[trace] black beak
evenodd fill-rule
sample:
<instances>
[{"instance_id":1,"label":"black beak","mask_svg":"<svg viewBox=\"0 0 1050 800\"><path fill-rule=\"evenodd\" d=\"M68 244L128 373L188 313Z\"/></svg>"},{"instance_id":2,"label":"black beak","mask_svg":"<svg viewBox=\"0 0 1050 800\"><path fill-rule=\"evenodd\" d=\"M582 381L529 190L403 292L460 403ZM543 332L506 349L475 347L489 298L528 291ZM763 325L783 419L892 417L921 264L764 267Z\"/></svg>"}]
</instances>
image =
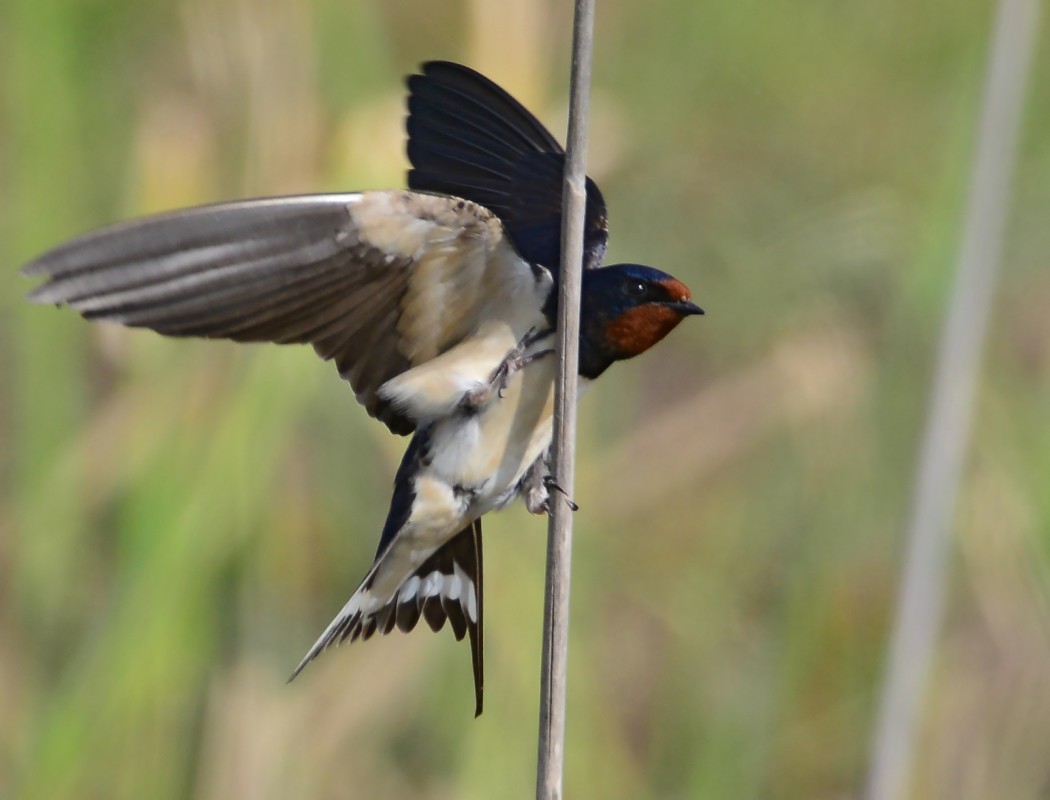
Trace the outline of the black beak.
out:
<instances>
[{"instance_id":1,"label":"black beak","mask_svg":"<svg viewBox=\"0 0 1050 800\"><path fill-rule=\"evenodd\" d=\"M680 300L667 304L668 307L676 311L682 316L697 315L704 315L705 313L703 309L691 301Z\"/></svg>"}]
</instances>

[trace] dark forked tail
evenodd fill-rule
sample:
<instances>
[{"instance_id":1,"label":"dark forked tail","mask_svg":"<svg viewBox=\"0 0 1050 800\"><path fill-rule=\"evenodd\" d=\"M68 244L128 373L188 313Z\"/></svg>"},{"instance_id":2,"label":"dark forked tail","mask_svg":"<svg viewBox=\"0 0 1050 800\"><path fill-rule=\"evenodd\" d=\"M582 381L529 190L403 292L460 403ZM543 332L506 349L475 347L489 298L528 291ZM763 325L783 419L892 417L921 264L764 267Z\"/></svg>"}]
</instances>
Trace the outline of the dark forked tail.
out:
<instances>
[{"instance_id":1,"label":"dark forked tail","mask_svg":"<svg viewBox=\"0 0 1050 800\"><path fill-rule=\"evenodd\" d=\"M481 519L477 519L436 551L404 581L391 598L380 607L367 611L371 598L371 588L380 558L368 573L361 585L295 669L288 681L293 680L312 660L329 647L346 641L367 640L377 633L386 635L396 627L403 632L414 630L421 616L433 631L440 631L448 620L457 641L468 635L471 650L476 706L475 716L479 716L483 708L483 567Z\"/></svg>"}]
</instances>

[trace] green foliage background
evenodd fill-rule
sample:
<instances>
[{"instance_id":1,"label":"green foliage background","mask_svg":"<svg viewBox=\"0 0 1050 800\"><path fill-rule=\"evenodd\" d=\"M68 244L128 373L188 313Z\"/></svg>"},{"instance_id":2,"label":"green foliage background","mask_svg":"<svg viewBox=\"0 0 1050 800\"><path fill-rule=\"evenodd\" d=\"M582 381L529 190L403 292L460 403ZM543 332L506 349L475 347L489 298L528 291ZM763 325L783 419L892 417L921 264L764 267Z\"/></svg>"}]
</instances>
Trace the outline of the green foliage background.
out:
<instances>
[{"instance_id":1,"label":"green foliage background","mask_svg":"<svg viewBox=\"0 0 1050 800\"><path fill-rule=\"evenodd\" d=\"M473 721L468 650L445 635L396 636L328 654L288 687L286 675L369 566L402 445L356 407L348 388L307 350L169 341L26 304L18 266L46 248L94 226L161 209L233 197L403 185L403 75L427 58L453 58L482 69L563 132L570 3L292 0L5 0L0 7L0 735L0 797L45 798L529 797L533 793L545 525L518 508L487 520L487 713ZM590 167L612 210L611 259L649 262L681 276L707 311L641 360L614 368L582 405L569 704L567 795L582 798L840 798L857 796L864 775L935 339L958 240L992 10L987 0L599 3ZM1043 797L1050 782L1050 270L1050 48L1043 47L1033 76L1006 252L957 530L952 591L925 712L913 797Z\"/></svg>"}]
</instances>

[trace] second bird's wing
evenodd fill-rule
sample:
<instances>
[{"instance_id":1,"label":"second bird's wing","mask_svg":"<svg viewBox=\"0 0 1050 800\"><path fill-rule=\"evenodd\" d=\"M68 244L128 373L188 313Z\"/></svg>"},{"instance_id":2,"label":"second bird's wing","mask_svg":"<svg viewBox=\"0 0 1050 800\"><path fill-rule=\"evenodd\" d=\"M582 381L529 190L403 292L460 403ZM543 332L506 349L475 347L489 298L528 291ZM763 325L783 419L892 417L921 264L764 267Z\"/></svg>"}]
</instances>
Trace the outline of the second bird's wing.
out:
<instances>
[{"instance_id":1,"label":"second bird's wing","mask_svg":"<svg viewBox=\"0 0 1050 800\"><path fill-rule=\"evenodd\" d=\"M332 360L366 409L396 433L410 433L416 425L410 404L380 395L381 385L465 342L502 316L528 318L529 309L514 309L512 305L542 302L519 290L537 285L538 275L506 244L499 220L485 208L454 198L400 191L291 197L226 203L173 212L120 224L84 235L41 256L25 268L25 274L46 280L29 295L33 301L69 306L89 318L149 328L165 335L232 339L243 342L310 343L323 359ZM529 325L508 319L508 326L525 329L507 332L508 350Z\"/></svg>"}]
</instances>

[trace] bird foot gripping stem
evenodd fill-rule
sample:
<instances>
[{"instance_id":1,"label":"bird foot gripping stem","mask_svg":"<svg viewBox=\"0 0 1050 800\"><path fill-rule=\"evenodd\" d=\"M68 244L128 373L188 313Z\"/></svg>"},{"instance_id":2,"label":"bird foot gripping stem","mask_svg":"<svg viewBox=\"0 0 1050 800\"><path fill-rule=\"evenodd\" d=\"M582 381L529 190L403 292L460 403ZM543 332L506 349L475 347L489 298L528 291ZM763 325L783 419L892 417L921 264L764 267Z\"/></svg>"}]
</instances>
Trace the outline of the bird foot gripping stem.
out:
<instances>
[{"instance_id":1,"label":"bird foot gripping stem","mask_svg":"<svg viewBox=\"0 0 1050 800\"><path fill-rule=\"evenodd\" d=\"M511 350L493 373L488 382L466 393L461 401L461 408L476 410L486 405L495 397L502 399L511 378L531 362L554 353L553 349L546 349L525 355L528 348L547 335L550 331L540 331L534 326L521 338L515 347Z\"/></svg>"},{"instance_id":2,"label":"bird foot gripping stem","mask_svg":"<svg viewBox=\"0 0 1050 800\"><path fill-rule=\"evenodd\" d=\"M579 510L579 505L572 500L568 495L567 491L557 483L553 475L546 475L543 480L543 487L548 490L547 509L549 514L549 493L552 490L562 495L570 510L574 512Z\"/></svg>"}]
</instances>

